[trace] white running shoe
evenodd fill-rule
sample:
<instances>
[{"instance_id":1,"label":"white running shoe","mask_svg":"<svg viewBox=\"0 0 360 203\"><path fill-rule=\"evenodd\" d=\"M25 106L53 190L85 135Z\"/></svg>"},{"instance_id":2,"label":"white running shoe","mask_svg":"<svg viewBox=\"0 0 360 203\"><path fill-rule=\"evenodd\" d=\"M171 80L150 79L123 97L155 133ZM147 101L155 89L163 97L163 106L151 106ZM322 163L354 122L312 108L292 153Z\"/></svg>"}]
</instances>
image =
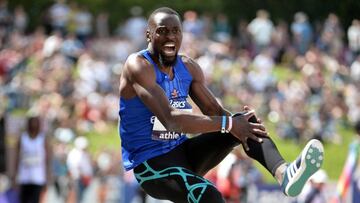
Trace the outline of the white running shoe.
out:
<instances>
[{"instance_id":1,"label":"white running shoe","mask_svg":"<svg viewBox=\"0 0 360 203\"><path fill-rule=\"evenodd\" d=\"M299 156L296 160L289 164L284 173L283 181L281 185L283 191L287 196L291 196L293 197L298 195L302 190L305 184L310 177L317 171L321 168L323 162L324 156L324 151L322 143L318 140L312 138L307 144Z\"/></svg>"}]
</instances>

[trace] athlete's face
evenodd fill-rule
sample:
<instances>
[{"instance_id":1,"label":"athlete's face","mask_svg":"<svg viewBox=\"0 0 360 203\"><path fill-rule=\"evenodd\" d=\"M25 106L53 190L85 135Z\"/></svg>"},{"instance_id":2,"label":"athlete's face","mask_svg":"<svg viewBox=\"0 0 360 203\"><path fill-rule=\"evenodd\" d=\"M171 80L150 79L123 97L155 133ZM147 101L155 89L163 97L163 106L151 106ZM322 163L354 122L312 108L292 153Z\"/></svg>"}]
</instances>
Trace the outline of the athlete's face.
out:
<instances>
[{"instance_id":1,"label":"athlete's face","mask_svg":"<svg viewBox=\"0 0 360 203\"><path fill-rule=\"evenodd\" d=\"M149 27L147 31L147 38L153 50L154 54L158 56L159 60L162 65L168 66L172 66L176 61L176 57L181 45L182 37L182 31L180 19L176 15L163 13L157 13L149 22Z\"/></svg>"}]
</instances>

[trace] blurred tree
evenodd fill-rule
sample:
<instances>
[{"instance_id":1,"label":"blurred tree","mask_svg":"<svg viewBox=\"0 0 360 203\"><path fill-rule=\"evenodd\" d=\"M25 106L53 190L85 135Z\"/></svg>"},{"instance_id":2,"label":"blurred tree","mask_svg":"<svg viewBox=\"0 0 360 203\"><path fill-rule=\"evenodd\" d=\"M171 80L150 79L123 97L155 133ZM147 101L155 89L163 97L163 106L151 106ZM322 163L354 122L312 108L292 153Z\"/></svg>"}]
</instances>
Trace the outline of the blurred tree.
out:
<instances>
[{"instance_id":1,"label":"blurred tree","mask_svg":"<svg viewBox=\"0 0 360 203\"><path fill-rule=\"evenodd\" d=\"M353 18L360 18L360 0L345 0L341 1L335 0L325 0L321 1L305 0L246 0L242 1L234 0L169 0L121 0L117 1L109 0L71 0L82 4L87 5L92 13L96 15L102 11L107 11L110 15L110 26L113 30L120 22L130 16L130 8L134 6L141 6L144 10L146 16L154 9L161 6L168 6L177 10L180 14L189 9L194 10L200 13L205 13L216 14L221 12L227 14L232 25L235 26L240 19L245 19L250 20L255 17L256 10L260 9L264 9L269 11L274 22L281 18L290 23L293 19L294 12L301 11L306 12L312 22L324 20L331 11L340 17L342 25L346 27L350 25ZM30 28L33 28L40 24L47 8L54 3L54 0L38 0L34 1L22 0L8 0L11 9L20 3L24 6L30 18Z\"/></svg>"}]
</instances>

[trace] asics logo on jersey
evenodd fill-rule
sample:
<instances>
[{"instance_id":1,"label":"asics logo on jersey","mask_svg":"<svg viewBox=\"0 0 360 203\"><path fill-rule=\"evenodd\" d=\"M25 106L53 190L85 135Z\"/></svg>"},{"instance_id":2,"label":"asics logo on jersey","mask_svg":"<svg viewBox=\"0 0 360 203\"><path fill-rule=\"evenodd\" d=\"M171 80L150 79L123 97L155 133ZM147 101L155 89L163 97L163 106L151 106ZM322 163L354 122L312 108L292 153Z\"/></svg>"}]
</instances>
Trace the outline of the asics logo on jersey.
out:
<instances>
[{"instance_id":1,"label":"asics logo on jersey","mask_svg":"<svg viewBox=\"0 0 360 203\"><path fill-rule=\"evenodd\" d=\"M178 101L174 100L176 101L170 99L170 105L174 108L185 108L186 104L186 101Z\"/></svg>"}]
</instances>

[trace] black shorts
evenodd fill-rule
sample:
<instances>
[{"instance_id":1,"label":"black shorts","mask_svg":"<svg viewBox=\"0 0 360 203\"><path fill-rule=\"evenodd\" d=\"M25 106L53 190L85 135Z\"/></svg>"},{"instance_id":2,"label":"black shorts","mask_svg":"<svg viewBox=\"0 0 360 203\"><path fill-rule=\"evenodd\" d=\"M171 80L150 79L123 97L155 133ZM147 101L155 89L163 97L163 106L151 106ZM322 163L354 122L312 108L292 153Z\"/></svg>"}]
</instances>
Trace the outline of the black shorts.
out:
<instances>
[{"instance_id":1,"label":"black shorts","mask_svg":"<svg viewBox=\"0 0 360 203\"><path fill-rule=\"evenodd\" d=\"M218 132L204 134L197 136L186 141L173 150L165 154L148 160L135 168L134 172L137 180L146 193L155 198L160 199L166 199L177 203L184 202L192 202L197 203L204 202L220 203L224 202L221 194L212 183L202 177L211 169L220 163L234 148L240 144L238 140L230 134L222 134Z\"/></svg>"}]
</instances>

